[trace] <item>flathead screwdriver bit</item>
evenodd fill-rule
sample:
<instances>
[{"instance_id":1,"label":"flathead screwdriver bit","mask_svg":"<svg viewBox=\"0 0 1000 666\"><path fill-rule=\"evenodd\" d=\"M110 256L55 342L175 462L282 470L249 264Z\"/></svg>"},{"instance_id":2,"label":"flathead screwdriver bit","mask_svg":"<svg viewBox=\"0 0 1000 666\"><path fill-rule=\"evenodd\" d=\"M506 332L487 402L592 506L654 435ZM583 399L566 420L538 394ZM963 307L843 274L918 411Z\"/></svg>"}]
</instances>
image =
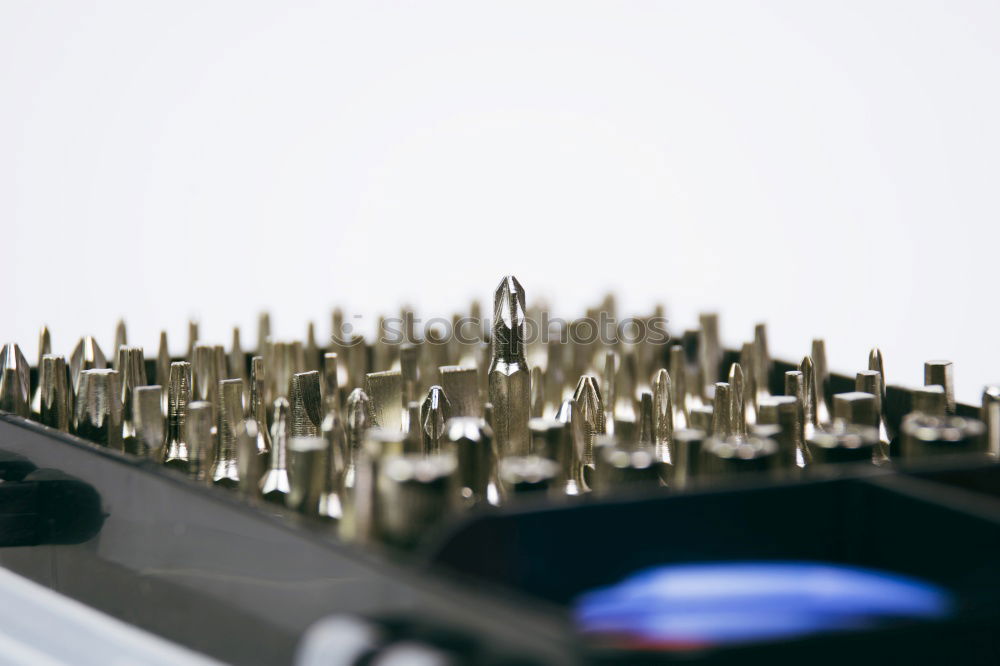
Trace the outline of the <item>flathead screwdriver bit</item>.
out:
<instances>
[{"instance_id":1,"label":"flathead screwdriver bit","mask_svg":"<svg viewBox=\"0 0 1000 666\"><path fill-rule=\"evenodd\" d=\"M492 358L489 371L489 399L493 406L493 429L498 450L503 455L524 455L529 451L530 441L528 423L530 412L530 375L525 356L524 342L525 326L525 295L522 287L514 276L506 276L497 288L494 297L494 316L492 332Z\"/></svg>"},{"instance_id":2,"label":"flathead screwdriver bit","mask_svg":"<svg viewBox=\"0 0 1000 666\"><path fill-rule=\"evenodd\" d=\"M80 386L77 398L75 418L76 424L75 432L78 436L100 445L120 451L124 450L122 436L122 409L119 384L119 373L109 368L82 370L80 377Z\"/></svg>"},{"instance_id":3,"label":"flathead screwdriver bit","mask_svg":"<svg viewBox=\"0 0 1000 666\"><path fill-rule=\"evenodd\" d=\"M148 385L135 387L133 398L133 410L134 436L131 452L143 457L156 458L161 455L165 439L165 421L162 409L163 400L162 395L162 387L158 385Z\"/></svg>"},{"instance_id":4,"label":"flathead screwdriver bit","mask_svg":"<svg viewBox=\"0 0 1000 666\"><path fill-rule=\"evenodd\" d=\"M191 364L185 360L171 363L169 374L167 424L167 436L162 457L163 464L186 473L189 469L191 461L187 437L187 423L188 407L192 399L192 373ZM208 418L210 428L213 420Z\"/></svg>"},{"instance_id":5,"label":"flathead screwdriver bit","mask_svg":"<svg viewBox=\"0 0 1000 666\"><path fill-rule=\"evenodd\" d=\"M218 390L219 402L217 409L217 423L213 462L210 471L210 477L213 484L228 487L236 487L240 484L238 458L238 436L244 417L242 398L243 382L239 379L225 379L220 381Z\"/></svg>"},{"instance_id":6,"label":"flathead screwdriver bit","mask_svg":"<svg viewBox=\"0 0 1000 666\"><path fill-rule=\"evenodd\" d=\"M403 385L401 371L384 371L367 373L365 377L365 391L370 400L369 406L371 419L373 426L387 430L402 430L402 395Z\"/></svg>"},{"instance_id":7,"label":"flathead screwdriver bit","mask_svg":"<svg viewBox=\"0 0 1000 666\"><path fill-rule=\"evenodd\" d=\"M481 418L483 411L479 388L478 369L474 367L452 366L443 366L439 368L440 385L449 399L453 416L469 416Z\"/></svg>"},{"instance_id":8,"label":"flathead screwdriver bit","mask_svg":"<svg viewBox=\"0 0 1000 666\"><path fill-rule=\"evenodd\" d=\"M0 398L0 410L9 412L25 418L30 417L30 373L29 366L19 347L16 343L6 343L0 351Z\"/></svg>"},{"instance_id":9,"label":"flathead screwdriver bit","mask_svg":"<svg viewBox=\"0 0 1000 666\"><path fill-rule=\"evenodd\" d=\"M48 327L43 325L39 334L37 364L40 373L42 366L42 361L44 356L51 353L51 337ZM31 399L31 413L37 415L41 413L41 397L40 382L35 386Z\"/></svg>"},{"instance_id":10,"label":"flathead screwdriver bit","mask_svg":"<svg viewBox=\"0 0 1000 666\"><path fill-rule=\"evenodd\" d=\"M320 435L323 417L323 407L319 371L312 370L304 372L295 373L291 380L289 400L291 409L290 430L290 437L315 437Z\"/></svg>"},{"instance_id":11,"label":"flathead screwdriver bit","mask_svg":"<svg viewBox=\"0 0 1000 666\"><path fill-rule=\"evenodd\" d=\"M40 408L39 419L41 423L65 432L70 432L73 421L74 396L71 390L71 383L68 366L63 356L47 354L42 357L39 373L39 384Z\"/></svg>"}]
</instances>

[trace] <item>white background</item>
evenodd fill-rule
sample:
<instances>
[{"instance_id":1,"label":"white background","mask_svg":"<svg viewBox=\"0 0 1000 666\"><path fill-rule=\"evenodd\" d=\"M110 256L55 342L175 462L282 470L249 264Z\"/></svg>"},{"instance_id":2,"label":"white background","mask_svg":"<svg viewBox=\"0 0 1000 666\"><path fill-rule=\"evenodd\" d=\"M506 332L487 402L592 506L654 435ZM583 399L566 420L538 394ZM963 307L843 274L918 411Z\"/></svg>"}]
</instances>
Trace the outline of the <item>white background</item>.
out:
<instances>
[{"instance_id":1,"label":"white background","mask_svg":"<svg viewBox=\"0 0 1000 666\"><path fill-rule=\"evenodd\" d=\"M115 318L126 316L132 341L153 350L159 328L166 326L176 352L183 348L187 316L200 316L204 338L222 342L236 322L252 344L256 310L269 307L279 336L301 335L310 317L327 333L329 305L339 301L364 314L393 311L403 298L431 313L449 313L473 296L488 297L503 273L514 272L531 298L546 293L558 313L571 314L615 286L624 304L644 311L662 299L676 327L690 326L701 308L720 308L725 341L738 344L760 319L770 322L773 352L788 359L807 353L812 335L825 335L833 369L861 370L870 345L882 346L890 383L920 384L926 358L954 359L960 399L976 400L984 382L1000 380L996 257L1000 158L1000 4L993 2L535 2L513 3L58 2L5 0L0 6L0 219L2 230L0 337L18 339L33 360L39 324L49 323L57 352L68 353L79 334L91 332L110 348Z\"/></svg>"}]
</instances>

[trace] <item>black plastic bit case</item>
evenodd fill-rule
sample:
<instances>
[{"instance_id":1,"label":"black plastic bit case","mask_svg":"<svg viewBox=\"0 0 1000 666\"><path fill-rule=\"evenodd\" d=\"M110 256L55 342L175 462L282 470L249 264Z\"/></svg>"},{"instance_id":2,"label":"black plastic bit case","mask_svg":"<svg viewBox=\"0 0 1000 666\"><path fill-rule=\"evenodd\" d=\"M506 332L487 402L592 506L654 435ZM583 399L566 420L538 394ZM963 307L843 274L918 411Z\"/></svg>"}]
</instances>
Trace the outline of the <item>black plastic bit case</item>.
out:
<instances>
[{"instance_id":1,"label":"black plastic bit case","mask_svg":"<svg viewBox=\"0 0 1000 666\"><path fill-rule=\"evenodd\" d=\"M0 413L0 564L109 614L230 663L290 664L303 632L316 620L335 613L359 614L379 622L388 633L443 645L469 663L637 663L673 661L693 664L800 663L1000 663L1000 467L982 459L941 460L901 469L847 466L784 481L747 479L683 493L659 492L562 502L527 503L468 515L433 535L414 554L391 553L340 542L330 524L304 518L268 503L244 501L236 492L205 486L144 459L108 450L15 416ZM582 591L614 582L639 569L664 563L744 559L816 560L868 566L927 579L949 588L960 603L948 621L902 624L880 629L737 647L681 652L625 652L585 641L574 631L569 602ZM886 399L889 423L896 425L909 408L909 391L889 386ZM853 390L852 379L832 376L832 391ZM960 405L960 413L975 416L977 409ZM777 363L775 377L793 367Z\"/></svg>"}]
</instances>

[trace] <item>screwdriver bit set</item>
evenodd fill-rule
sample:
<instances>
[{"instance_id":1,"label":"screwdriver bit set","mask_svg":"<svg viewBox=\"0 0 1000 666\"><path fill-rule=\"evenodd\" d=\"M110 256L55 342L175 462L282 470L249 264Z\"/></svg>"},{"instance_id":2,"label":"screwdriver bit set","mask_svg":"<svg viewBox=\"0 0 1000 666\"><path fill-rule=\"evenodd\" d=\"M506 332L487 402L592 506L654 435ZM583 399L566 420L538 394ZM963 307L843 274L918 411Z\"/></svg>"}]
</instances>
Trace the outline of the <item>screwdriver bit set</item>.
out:
<instances>
[{"instance_id":1,"label":"screwdriver bit set","mask_svg":"<svg viewBox=\"0 0 1000 666\"><path fill-rule=\"evenodd\" d=\"M336 309L329 341L321 346L311 322L304 340L276 340L266 313L260 316L255 349L247 353L237 328L228 347L205 343L191 321L184 355L172 354L164 331L155 358L130 343L120 321L108 356L93 336L82 337L69 356L52 353L49 331L42 328L34 367L14 342L0 351L0 564L125 620L231 663L629 663L669 661L708 663L892 658L997 663L1000 620L1000 465L1000 385L985 388L980 406L956 404L951 362L927 361L924 386L910 390L887 384L883 356L876 347L854 377L828 372L824 339L816 339L798 364L771 359L763 323L738 350L723 348L717 314L701 314L697 329L670 333L662 306L650 315L619 319L612 296L569 322L549 318L544 307L528 308L521 283L508 275L495 290L492 319L484 319L478 306L419 332L413 310L380 320L372 338L352 332ZM949 615L740 642L658 641L582 624L578 601L639 571L670 563L763 561L834 562L914 577L945 589L953 601Z\"/></svg>"}]
</instances>

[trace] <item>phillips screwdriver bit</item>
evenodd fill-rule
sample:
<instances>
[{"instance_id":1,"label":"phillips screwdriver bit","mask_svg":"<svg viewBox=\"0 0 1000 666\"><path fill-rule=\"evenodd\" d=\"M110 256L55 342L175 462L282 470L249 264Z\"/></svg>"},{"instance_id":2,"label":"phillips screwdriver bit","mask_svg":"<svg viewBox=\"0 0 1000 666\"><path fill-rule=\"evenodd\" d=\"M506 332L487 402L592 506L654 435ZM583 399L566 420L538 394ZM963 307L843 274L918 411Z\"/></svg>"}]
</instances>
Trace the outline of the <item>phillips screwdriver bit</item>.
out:
<instances>
[{"instance_id":1,"label":"phillips screwdriver bit","mask_svg":"<svg viewBox=\"0 0 1000 666\"><path fill-rule=\"evenodd\" d=\"M827 424L830 419L820 420L819 409L819 395L814 363L810 356L805 356L798 366L802 377L802 400L804 429L806 440L819 428L821 423Z\"/></svg>"},{"instance_id":2,"label":"phillips screwdriver bit","mask_svg":"<svg viewBox=\"0 0 1000 666\"><path fill-rule=\"evenodd\" d=\"M291 379L289 402L291 411L290 426L290 437L316 437L320 435L323 417L323 407L319 371L312 370L304 372L295 373Z\"/></svg>"},{"instance_id":3,"label":"phillips screwdriver bit","mask_svg":"<svg viewBox=\"0 0 1000 666\"><path fill-rule=\"evenodd\" d=\"M956 401L954 395L954 388L953 365L951 361L941 360L934 360L925 362L924 367L924 386L938 385L942 386L944 390L947 413L953 415L956 410Z\"/></svg>"},{"instance_id":4,"label":"phillips screwdriver bit","mask_svg":"<svg viewBox=\"0 0 1000 666\"><path fill-rule=\"evenodd\" d=\"M259 485L262 497L266 500L284 504L287 496L290 491L290 481L287 466L288 423L290 407L286 398L280 396L275 400L274 409L274 418L270 435L271 444L268 456L268 464L267 469L261 479Z\"/></svg>"},{"instance_id":5,"label":"phillips screwdriver bit","mask_svg":"<svg viewBox=\"0 0 1000 666\"><path fill-rule=\"evenodd\" d=\"M947 415L947 398L944 386L934 384L916 388L912 392L912 411L919 412L931 416L943 417Z\"/></svg>"},{"instance_id":6,"label":"phillips screwdriver bit","mask_svg":"<svg viewBox=\"0 0 1000 666\"><path fill-rule=\"evenodd\" d=\"M257 446L259 454L266 454L271 448L271 437L269 433L269 423L266 397L267 387L265 364L263 357L254 355L251 360L249 404L249 414L258 424Z\"/></svg>"},{"instance_id":7,"label":"phillips screwdriver bit","mask_svg":"<svg viewBox=\"0 0 1000 666\"><path fill-rule=\"evenodd\" d=\"M901 428L902 454L904 458L916 458L945 455L972 454L982 454L985 450L984 444L985 428L984 424L978 420L954 416L936 417L916 412L904 417Z\"/></svg>"},{"instance_id":8,"label":"phillips screwdriver bit","mask_svg":"<svg viewBox=\"0 0 1000 666\"><path fill-rule=\"evenodd\" d=\"M986 426L986 452L995 457L1000 457L1000 386L996 385L985 386L982 394L980 418Z\"/></svg>"},{"instance_id":9,"label":"phillips screwdriver bit","mask_svg":"<svg viewBox=\"0 0 1000 666\"><path fill-rule=\"evenodd\" d=\"M170 466L185 471L192 478L202 483L213 484L213 453L216 448L215 426L213 419L213 408L211 404L205 401L193 401L188 404L187 423L187 466L185 470L180 464ZM236 484L222 484L225 486Z\"/></svg>"},{"instance_id":10,"label":"phillips screwdriver bit","mask_svg":"<svg viewBox=\"0 0 1000 666\"><path fill-rule=\"evenodd\" d=\"M496 289L494 297L494 316L492 328L492 358L489 368L489 400L493 406L493 429L497 448L501 455L524 455L528 452L530 443L528 424L530 409L530 378L524 350L525 318L525 295L522 287L514 276L506 276Z\"/></svg>"},{"instance_id":11,"label":"phillips screwdriver bit","mask_svg":"<svg viewBox=\"0 0 1000 666\"><path fill-rule=\"evenodd\" d=\"M188 407L192 399L192 373L191 364L185 361L171 363L169 374L167 424L167 437L162 458L163 464L186 473L189 469L191 461L187 437L187 423ZM208 423L210 429L213 423L209 417Z\"/></svg>"},{"instance_id":12,"label":"phillips screwdriver bit","mask_svg":"<svg viewBox=\"0 0 1000 666\"><path fill-rule=\"evenodd\" d=\"M45 355L51 354L51 338L49 328L43 325L39 334L37 363L37 367L40 371L42 367L42 361ZM31 413L37 415L41 414L41 396L40 375L39 382L35 387L31 397Z\"/></svg>"},{"instance_id":13,"label":"phillips screwdriver bit","mask_svg":"<svg viewBox=\"0 0 1000 666\"><path fill-rule=\"evenodd\" d=\"M70 367L73 384L74 394L79 395L80 374L85 370L92 369L102 369L107 367L106 359L98 344L92 336L87 336L78 342L70 358Z\"/></svg>"},{"instance_id":14,"label":"phillips screwdriver bit","mask_svg":"<svg viewBox=\"0 0 1000 666\"><path fill-rule=\"evenodd\" d=\"M479 390L478 370L474 367L450 366L439 367L440 385L449 399L453 416L469 416L481 418L483 413L482 402Z\"/></svg>"},{"instance_id":15,"label":"phillips screwdriver bit","mask_svg":"<svg viewBox=\"0 0 1000 666\"><path fill-rule=\"evenodd\" d=\"M237 455L239 443L239 433L244 417L242 398L243 382L239 379L224 379L219 382L218 394L219 398L217 423L213 463L210 470L210 477L213 484L226 487L237 487L240 482ZM256 440L256 430L254 434Z\"/></svg>"},{"instance_id":16,"label":"phillips screwdriver bit","mask_svg":"<svg viewBox=\"0 0 1000 666\"><path fill-rule=\"evenodd\" d=\"M441 387L435 385L430 388L421 406L420 415L423 448L423 452L429 454L439 453L441 441L444 434L446 421L452 416L450 401Z\"/></svg>"},{"instance_id":17,"label":"phillips screwdriver bit","mask_svg":"<svg viewBox=\"0 0 1000 666\"><path fill-rule=\"evenodd\" d=\"M807 439L814 466L848 462L862 462L870 464L875 457L879 441L877 429L867 426L851 425L841 419L828 430L815 432Z\"/></svg>"},{"instance_id":18,"label":"phillips screwdriver bit","mask_svg":"<svg viewBox=\"0 0 1000 666\"><path fill-rule=\"evenodd\" d=\"M124 450L122 436L122 409L119 384L119 372L109 369L108 368L83 370L80 376L80 389L77 397L75 418L76 424L75 433L81 437L97 444L120 451Z\"/></svg>"},{"instance_id":19,"label":"phillips screwdriver bit","mask_svg":"<svg viewBox=\"0 0 1000 666\"><path fill-rule=\"evenodd\" d=\"M29 366L19 347L16 343L6 343L0 351L0 368L3 372L0 376L0 410L9 412L25 418L30 417L30 371Z\"/></svg>"},{"instance_id":20,"label":"phillips screwdriver bit","mask_svg":"<svg viewBox=\"0 0 1000 666\"><path fill-rule=\"evenodd\" d=\"M142 457L156 458L161 454L165 440L165 421L162 409L162 387L158 385L136 386L133 397L133 420L135 433L131 452Z\"/></svg>"},{"instance_id":21,"label":"phillips screwdriver bit","mask_svg":"<svg viewBox=\"0 0 1000 666\"><path fill-rule=\"evenodd\" d=\"M373 426L386 430L402 431L402 379L400 371L381 371L367 374L365 378L365 392L369 399L370 418Z\"/></svg>"},{"instance_id":22,"label":"phillips screwdriver bit","mask_svg":"<svg viewBox=\"0 0 1000 666\"><path fill-rule=\"evenodd\" d=\"M123 409L122 426L122 436L126 449L131 452L134 446L134 440L136 436L134 392L136 388L147 384L145 362L142 348L122 345L118 348L117 368L120 376L121 400Z\"/></svg>"},{"instance_id":23,"label":"phillips screwdriver bit","mask_svg":"<svg viewBox=\"0 0 1000 666\"><path fill-rule=\"evenodd\" d=\"M653 424L655 455L658 460L667 464L672 464L673 410L671 391L671 378L666 369L660 369L653 378Z\"/></svg>"},{"instance_id":24,"label":"phillips screwdriver bit","mask_svg":"<svg viewBox=\"0 0 1000 666\"><path fill-rule=\"evenodd\" d=\"M285 499L288 507L306 515L319 516L326 484L325 475L327 468L325 440L321 437L305 436L307 437L291 437L288 442L289 473L290 489Z\"/></svg>"},{"instance_id":25,"label":"phillips screwdriver bit","mask_svg":"<svg viewBox=\"0 0 1000 666\"><path fill-rule=\"evenodd\" d=\"M42 357L39 373L39 384L40 408L39 419L41 423L65 432L69 432L73 423L74 397L70 389L71 383L68 366L63 356L47 354Z\"/></svg>"},{"instance_id":26,"label":"phillips screwdriver bit","mask_svg":"<svg viewBox=\"0 0 1000 666\"><path fill-rule=\"evenodd\" d=\"M747 434L747 420L748 402L752 404L752 398L747 391L741 363L733 363L730 368L729 381L731 395L730 406L730 419L732 436L738 438L745 438Z\"/></svg>"}]
</instances>

